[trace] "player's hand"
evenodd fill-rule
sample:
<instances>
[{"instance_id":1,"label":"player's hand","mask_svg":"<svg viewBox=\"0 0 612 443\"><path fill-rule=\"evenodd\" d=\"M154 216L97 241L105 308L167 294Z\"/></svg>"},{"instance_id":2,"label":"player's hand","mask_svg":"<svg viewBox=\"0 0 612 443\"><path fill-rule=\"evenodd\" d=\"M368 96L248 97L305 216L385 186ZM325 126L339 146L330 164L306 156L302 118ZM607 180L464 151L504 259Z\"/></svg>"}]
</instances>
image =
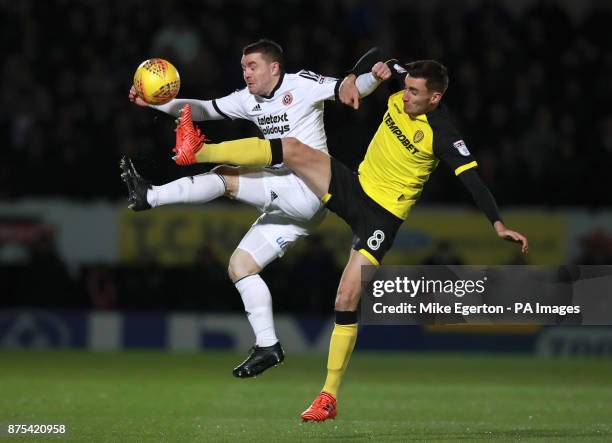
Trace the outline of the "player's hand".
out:
<instances>
[{"instance_id":1,"label":"player's hand","mask_svg":"<svg viewBox=\"0 0 612 443\"><path fill-rule=\"evenodd\" d=\"M351 107L356 110L359 108L360 102L360 96L359 91L356 86L356 76L350 73L342 82L339 91L339 97L341 102L346 105Z\"/></svg>"},{"instance_id":2,"label":"player's hand","mask_svg":"<svg viewBox=\"0 0 612 443\"><path fill-rule=\"evenodd\" d=\"M526 237L519 233L515 231L506 228L504 224L500 221L496 221L494 225L495 230L500 238L509 241L519 243L521 244L521 253L528 253L528 241Z\"/></svg>"},{"instance_id":3,"label":"player's hand","mask_svg":"<svg viewBox=\"0 0 612 443\"><path fill-rule=\"evenodd\" d=\"M132 86L129 93L129 100L139 106L145 107L149 105L143 100L143 99L138 96L136 90L134 86Z\"/></svg>"},{"instance_id":4,"label":"player's hand","mask_svg":"<svg viewBox=\"0 0 612 443\"><path fill-rule=\"evenodd\" d=\"M371 71L374 76L377 80L384 81L390 78L392 74L390 69L387 65L386 63L379 61L373 66Z\"/></svg>"}]
</instances>

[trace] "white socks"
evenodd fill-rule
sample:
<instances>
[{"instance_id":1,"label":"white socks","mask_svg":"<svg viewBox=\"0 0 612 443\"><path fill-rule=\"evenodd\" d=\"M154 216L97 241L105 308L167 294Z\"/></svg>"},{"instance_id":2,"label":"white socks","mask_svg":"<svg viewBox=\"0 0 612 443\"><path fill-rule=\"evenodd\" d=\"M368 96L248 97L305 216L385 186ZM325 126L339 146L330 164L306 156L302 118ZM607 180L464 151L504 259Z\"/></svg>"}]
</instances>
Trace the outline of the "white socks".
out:
<instances>
[{"instance_id":1,"label":"white socks","mask_svg":"<svg viewBox=\"0 0 612 443\"><path fill-rule=\"evenodd\" d=\"M161 186L153 186L147 193L147 201L153 207L176 203L204 203L215 199L225 194L225 184L222 178L215 173L207 173L191 177L184 177Z\"/></svg>"},{"instance_id":2,"label":"white socks","mask_svg":"<svg viewBox=\"0 0 612 443\"><path fill-rule=\"evenodd\" d=\"M243 301L248 318L256 337L256 345L264 347L273 345L279 341L276 336L274 327L271 295L268 287L259 274L255 274L243 278L235 283Z\"/></svg>"},{"instance_id":3,"label":"white socks","mask_svg":"<svg viewBox=\"0 0 612 443\"><path fill-rule=\"evenodd\" d=\"M221 177L215 173L207 173L191 177L185 177L161 186L153 186L147 193L148 203L153 207L176 203L204 203L225 195L225 183ZM256 345L263 347L274 345L278 342L274 327L271 295L268 287L258 274L243 277L235 285L242 298L249 321L256 337Z\"/></svg>"}]
</instances>

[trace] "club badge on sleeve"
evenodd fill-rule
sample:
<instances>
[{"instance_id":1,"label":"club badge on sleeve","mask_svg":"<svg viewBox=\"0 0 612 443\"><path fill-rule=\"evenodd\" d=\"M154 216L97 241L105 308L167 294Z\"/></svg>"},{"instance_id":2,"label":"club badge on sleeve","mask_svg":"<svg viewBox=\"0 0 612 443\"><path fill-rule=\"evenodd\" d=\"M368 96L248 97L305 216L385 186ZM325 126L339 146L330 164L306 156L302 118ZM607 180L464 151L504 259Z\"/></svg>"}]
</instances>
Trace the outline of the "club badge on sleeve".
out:
<instances>
[{"instance_id":1,"label":"club badge on sleeve","mask_svg":"<svg viewBox=\"0 0 612 443\"><path fill-rule=\"evenodd\" d=\"M470 156L470 153L464 141L463 140L459 140L455 142L454 141L453 145L459 152L462 156Z\"/></svg>"}]
</instances>

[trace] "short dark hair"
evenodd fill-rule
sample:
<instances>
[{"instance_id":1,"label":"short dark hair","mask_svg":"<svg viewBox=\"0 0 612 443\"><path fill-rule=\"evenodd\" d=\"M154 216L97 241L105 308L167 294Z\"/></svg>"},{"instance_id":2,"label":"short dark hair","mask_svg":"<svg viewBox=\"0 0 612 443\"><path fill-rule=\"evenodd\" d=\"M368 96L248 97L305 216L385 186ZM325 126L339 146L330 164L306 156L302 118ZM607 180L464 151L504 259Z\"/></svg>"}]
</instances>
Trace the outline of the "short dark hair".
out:
<instances>
[{"instance_id":1,"label":"short dark hair","mask_svg":"<svg viewBox=\"0 0 612 443\"><path fill-rule=\"evenodd\" d=\"M283 50L281 46L277 43L271 40L267 39L261 39L253 43L249 44L243 48L243 55L246 55L254 53L261 53L262 55L269 63L274 62L278 62L281 69L284 69L284 61Z\"/></svg>"},{"instance_id":2,"label":"short dark hair","mask_svg":"<svg viewBox=\"0 0 612 443\"><path fill-rule=\"evenodd\" d=\"M439 92L443 94L446 92L449 82L448 72L446 67L440 63L434 60L419 60L406 64L406 69L411 77L420 78L424 78L426 81L427 90Z\"/></svg>"}]
</instances>

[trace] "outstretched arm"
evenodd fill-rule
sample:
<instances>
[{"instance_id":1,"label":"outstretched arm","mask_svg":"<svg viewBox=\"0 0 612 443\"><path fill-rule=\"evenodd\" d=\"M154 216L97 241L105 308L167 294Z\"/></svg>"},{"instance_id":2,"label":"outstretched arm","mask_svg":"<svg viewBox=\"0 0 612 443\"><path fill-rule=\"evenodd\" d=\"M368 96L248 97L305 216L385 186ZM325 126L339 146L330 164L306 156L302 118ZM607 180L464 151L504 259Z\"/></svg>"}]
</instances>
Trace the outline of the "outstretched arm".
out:
<instances>
[{"instance_id":1,"label":"outstretched arm","mask_svg":"<svg viewBox=\"0 0 612 443\"><path fill-rule=\"evenodd\" d=\"M194 121L219 120L226 118L221 114L219 113L214 100L181 99L174 99L163 105L149 105L153 108L171 115L175 117L179 116L182 109L185 104L190 104L192 109L192 116Z\"/></svg>"},{"instance_id":2,"label":"outstretched arm","mask_svg":"<svg viewBox=\"0 0 612 443\"><path fill-rule=\"evenodd\" d=\"M521 234L506 227L501 219L497 205L493 196L478 174L475 169L469 169L458 176L461 181L470 192L476 204L487 217L493 225L496 232L501 239L515 242L521 244L521 250L524 254L528 252L528 239Z\"/></svg>"},{"instance_id":3,"label":"outstretched arm","mask_svg":"<svg viewBox=\"0 0 612 443\"><path fill-rule=\"evenodd\" d=\"M222 114L219 113L214 100L179 99L174 99L163 105L150 105L137 95L135 88L132 85L128 97L130 101L141 107L150 107L171 115L175 117L179 116L181 110L185 104L190 104L192 108L193 121L218 120L225 118Z\"/></svg>"},{"instance_id":4,"label":"outstretched arm","mask_svg":"<svg viewBox=\"0 0 612 443\"><path fill-rule=\"evenodd\" d=\"M488 188L482 181L476 169L477 163L460 134L456 129L451 117L444 107L439 108L428 114L428 120L433 132L433 147L434 155L448 165L469 191L477 205L491 222L498 236L505 240L521 243L521 249L523 253L528 252L528 243L526 238L519 233L506 228L501 218L496 202Z\"/></svg>"}]
</instances>

